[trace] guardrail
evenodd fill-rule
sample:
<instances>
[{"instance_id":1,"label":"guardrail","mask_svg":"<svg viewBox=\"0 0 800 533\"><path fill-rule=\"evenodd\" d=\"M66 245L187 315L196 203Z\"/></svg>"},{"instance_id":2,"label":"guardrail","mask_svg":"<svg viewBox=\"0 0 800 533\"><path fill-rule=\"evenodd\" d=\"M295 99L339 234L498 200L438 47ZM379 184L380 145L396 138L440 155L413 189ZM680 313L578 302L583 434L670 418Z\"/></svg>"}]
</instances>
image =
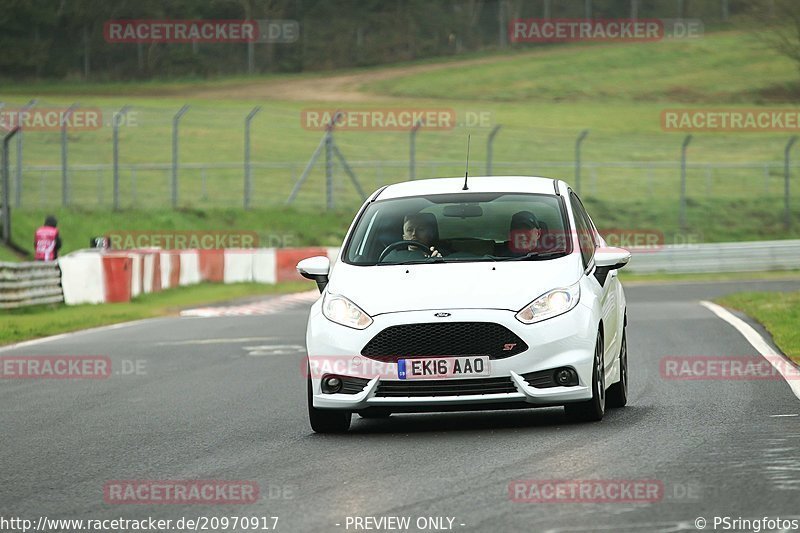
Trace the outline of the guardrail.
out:
<instances>
[{"instance_id":1,"label":"guardrail","mask_svg":"<svg viewBox=\"0 0 800 533\"><path fill-rule=\"evenodd\" d=\"M769 241L722 243L709 243L685 245L668 245L656 251L633 251L631 262L625 270L638 273L654 273L658 272L677 273L756 272L774 270L789 270L800 269L800 240Z\"/></svg>"},{"instance_id":2,"label":"guardrail","mask_svg":"<svg viewBox=\"0 0 800 533\"><path fill-rule=\"evenodd\" d=\"M61 276L57 261L51 262L28 262L16 263L0 262L0 309L10 309L33 305L62 302L64 299L61 284Z\"/></svg>"}]
</instances>

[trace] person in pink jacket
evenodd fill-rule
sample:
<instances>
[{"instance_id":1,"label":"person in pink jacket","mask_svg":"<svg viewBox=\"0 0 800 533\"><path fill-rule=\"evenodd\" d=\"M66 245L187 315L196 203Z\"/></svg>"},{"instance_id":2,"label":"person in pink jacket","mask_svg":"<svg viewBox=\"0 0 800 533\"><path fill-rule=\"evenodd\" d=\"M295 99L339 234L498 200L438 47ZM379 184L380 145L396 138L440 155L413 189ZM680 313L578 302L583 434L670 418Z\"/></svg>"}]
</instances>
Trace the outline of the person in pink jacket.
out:
<instances>
[{"instance_id":1,"label":"person in pink jacket","mask_svg":"<svg viewBox=\"0 0 800 533\"><path fill-rule=\"evenodd\" d=\"M34 242L35 260L40 261L52 261L57 259L59 251L61 247L61 240L57 226L57 219L53 216L48 214L43 225L36 230Z\"/></svg>"}]
</instances>

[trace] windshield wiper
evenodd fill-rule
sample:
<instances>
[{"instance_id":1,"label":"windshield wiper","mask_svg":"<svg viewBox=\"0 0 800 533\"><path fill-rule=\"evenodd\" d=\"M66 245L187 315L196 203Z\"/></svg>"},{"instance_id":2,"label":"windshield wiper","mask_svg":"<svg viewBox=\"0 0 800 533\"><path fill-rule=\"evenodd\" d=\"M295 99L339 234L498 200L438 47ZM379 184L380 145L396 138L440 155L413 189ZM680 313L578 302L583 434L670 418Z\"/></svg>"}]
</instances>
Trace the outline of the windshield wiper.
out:
<instances>
[{"instance_id":1,"label":"windshield wiper","mask_svg":"<svg viewBox=\"0 0 800 533\"><path fill-rule=\"evenodd\" d=\"M422 264L441 263L445 262L443 257L427 257L429 258L409 260L398 262L380 262L376 263L376 266L383 265L399 265Z\"/></svg>"},{"instance_id":2,"label":"windshield wiper","mask_svg":"<svg viewBox=\"0 0 800 533\"><path fill-rule=\"evenodd\" d=\"M503 258L497 259L500 261L513 261L536 260L544 260L552 258L556 256L560 256L566 253L563 251L558 251L554 252L546 252L542 253L538 252L531 252L522 256L517 257Z\"/></svg>"}]
</instances>

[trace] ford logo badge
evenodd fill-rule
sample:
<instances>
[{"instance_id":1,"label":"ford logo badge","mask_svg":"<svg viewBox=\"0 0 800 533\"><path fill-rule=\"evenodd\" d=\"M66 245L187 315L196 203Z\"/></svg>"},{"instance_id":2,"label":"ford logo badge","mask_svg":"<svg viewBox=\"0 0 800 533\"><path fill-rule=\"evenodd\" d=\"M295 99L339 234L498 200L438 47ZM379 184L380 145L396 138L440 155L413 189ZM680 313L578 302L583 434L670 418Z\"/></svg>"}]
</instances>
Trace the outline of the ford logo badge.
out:
<instances>
[{"instance_id":1,"label":"ford logo badge","mask_svg":"<svg viewBox=\"0 0 800 533\"><path fill-rule=\"evenodd\" d=\"M438 312L433 316L440 317L447 317L451 316L451 314L446 312Z\"/></svg>"}]
</instances>

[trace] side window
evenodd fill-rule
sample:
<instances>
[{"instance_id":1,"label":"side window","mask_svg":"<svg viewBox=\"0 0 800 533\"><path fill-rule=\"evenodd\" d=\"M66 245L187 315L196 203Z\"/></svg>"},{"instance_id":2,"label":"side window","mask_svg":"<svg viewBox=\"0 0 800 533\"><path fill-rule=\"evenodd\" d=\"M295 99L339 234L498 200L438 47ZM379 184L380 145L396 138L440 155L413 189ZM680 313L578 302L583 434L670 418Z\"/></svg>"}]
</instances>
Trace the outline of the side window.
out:
<instances>
[{"instance_id":1,"label":"side window","mask_svg":"<svg viewBox=\"0 0 800 533\"><path fill-rule=\"evenodd\" d=\"M592 234L591 225L580 201L575 194L570 192L570 200L575 220L577 236L583 261L584 269L588 266L592 259L595 251L595 245Z\"/></svg>"}]
</instances>

